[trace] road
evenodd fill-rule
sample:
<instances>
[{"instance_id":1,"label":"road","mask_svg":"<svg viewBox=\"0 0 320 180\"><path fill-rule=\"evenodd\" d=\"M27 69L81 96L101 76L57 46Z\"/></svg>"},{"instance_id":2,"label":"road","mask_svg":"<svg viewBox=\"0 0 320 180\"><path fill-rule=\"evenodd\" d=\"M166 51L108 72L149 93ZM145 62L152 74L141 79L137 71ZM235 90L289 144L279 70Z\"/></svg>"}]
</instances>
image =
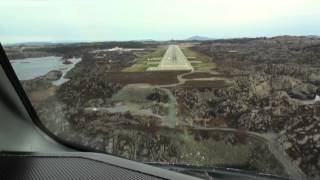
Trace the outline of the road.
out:
<instances>
[{"instance_id":1,"label":"road","mask_svg":"<svg viewBox=\"0 0 320 180\"><path fill-rule=\"evenodd\" d=\"M180 70L178 71L185 70L189 70L193 71L193 67L192 66L183 53L178 45L169 45L169 46L158 67L152 67L148 68L148 71L157 71L176 70Z\"/></svg>"}]
</instances>

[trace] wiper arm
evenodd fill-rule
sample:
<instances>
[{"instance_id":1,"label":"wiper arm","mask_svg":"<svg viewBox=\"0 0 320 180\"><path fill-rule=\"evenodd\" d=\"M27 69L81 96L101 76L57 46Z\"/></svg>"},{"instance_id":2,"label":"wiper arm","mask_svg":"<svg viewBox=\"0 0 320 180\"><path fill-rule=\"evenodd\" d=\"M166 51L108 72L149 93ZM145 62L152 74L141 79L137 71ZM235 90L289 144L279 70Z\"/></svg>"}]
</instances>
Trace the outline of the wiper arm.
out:
<instances>
[{"instance_id":1,"label":"wiper arm","mask_svg":"<svg viewBox=\"0 0 320 180\"><path fill-rule=\"evenodd\" d=\"M159 167L178 172L210 180L227 180L231 179L244 180L289 180L291 179L287 177L283 177L269 174L259 173L239 169L224 167L217 167L199 166L195 166L183 164L172 164L164 163L152 162L148 162L150 163L145 163L147 164Z\"/></svg>"}]
</instances>

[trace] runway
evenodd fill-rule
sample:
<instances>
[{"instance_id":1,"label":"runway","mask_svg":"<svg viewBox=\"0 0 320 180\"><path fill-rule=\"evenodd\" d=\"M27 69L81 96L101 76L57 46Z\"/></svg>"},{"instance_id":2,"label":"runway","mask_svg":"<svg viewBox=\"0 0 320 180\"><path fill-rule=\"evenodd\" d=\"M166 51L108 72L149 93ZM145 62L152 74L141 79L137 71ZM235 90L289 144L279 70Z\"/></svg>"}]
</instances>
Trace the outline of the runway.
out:
<instances>
[{"instance_id":1,"label":"runway","mask_svg":"<svg viewBox=\"0 0 320 180\"><path fill-rule=\"evenodd\" d=\"M189 70L193 71L193 67L192 66L183 53L178 45L170 45L167 50L160 63L158 67L152 67L148 68L148 71L165 71L180 70L178 71L185 70Z\"/></svg>"}]
</instances>

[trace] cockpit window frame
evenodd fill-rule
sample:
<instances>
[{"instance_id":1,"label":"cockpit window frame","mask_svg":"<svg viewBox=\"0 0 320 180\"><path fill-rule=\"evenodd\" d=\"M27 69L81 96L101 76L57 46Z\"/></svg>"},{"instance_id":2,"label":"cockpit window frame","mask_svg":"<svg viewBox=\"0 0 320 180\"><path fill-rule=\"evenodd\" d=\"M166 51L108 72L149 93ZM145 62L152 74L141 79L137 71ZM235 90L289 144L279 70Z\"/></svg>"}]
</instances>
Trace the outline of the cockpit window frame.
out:
<instances>
[{"instance_id":1,"label":"cockpit window frame","mask_svg":"<svg viewBox=\"0 0 320 180\"><path fill-rule=\"evenodd\" d=\"M36 112L31 102L17 76L4 49L4 48L0 42L0 63L7 77L11 83L23 105L31 119L34 125L35 125L43 132L55 141L71 149L73 149L82 152L92 152L113 155L106 152L97 150L80 144L69 141L66 140L57 136L45 127L45 126L41 121Z\"/></svg>"}]
</instances>

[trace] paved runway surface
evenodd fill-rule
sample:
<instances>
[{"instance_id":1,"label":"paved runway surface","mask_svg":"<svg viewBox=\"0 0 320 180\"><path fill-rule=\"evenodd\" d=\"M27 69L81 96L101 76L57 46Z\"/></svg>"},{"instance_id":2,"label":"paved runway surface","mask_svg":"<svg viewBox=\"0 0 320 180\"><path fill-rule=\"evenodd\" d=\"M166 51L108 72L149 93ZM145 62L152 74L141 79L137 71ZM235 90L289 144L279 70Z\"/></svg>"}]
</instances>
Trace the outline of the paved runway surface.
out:
<instances>
[{"instance_id":1,"label":"paved runway surface","mask_svg":"<svg viewBox=\"0 0 320 180\"><path fill-rule=\"evenodd\" d=\"M179 70L193 70L193 68L192 66L183 53L178 45L170 45L167 50L160 63L158 67L152 67L148 68L148 71L152 71Z\"/></svg>"}]
</instances>

